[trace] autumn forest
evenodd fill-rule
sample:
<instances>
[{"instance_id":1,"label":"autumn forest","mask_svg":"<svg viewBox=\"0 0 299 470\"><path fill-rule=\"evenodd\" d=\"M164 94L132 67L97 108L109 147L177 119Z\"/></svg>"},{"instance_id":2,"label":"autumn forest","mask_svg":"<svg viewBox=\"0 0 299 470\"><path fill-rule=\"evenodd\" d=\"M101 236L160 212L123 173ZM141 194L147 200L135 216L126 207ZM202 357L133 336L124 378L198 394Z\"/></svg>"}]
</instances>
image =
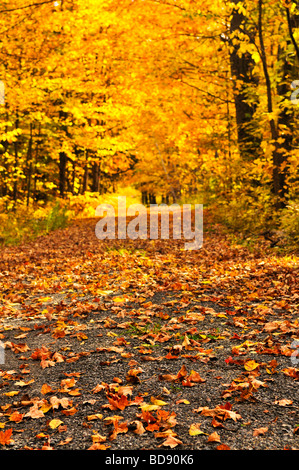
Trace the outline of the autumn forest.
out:
<instances>
[{"instance_id":1,"label":"autumn forest","mask_svg":"<svg viewBox=\"0 0 299 470\"><path fill-rule=\"evenodd\" d=\"M114 190L120 185L133 185L142 195L142 202L194 201L211 206L229 226L249 233L284 227L287 232L298 237L298 108L297 89L299 76L298 5L291 1L234 1L198 2L193 0L171 1L98 0L84 1L63 0L39 2L27 5L19 1L1 1L1 53L0 77L2 84L0 167L0 190L2 209L7 211L22 205L28 208L44 205L56 198L64 199L91 193L105 194Z\"/></svg>"},{"instance_id":2,"label":"autumn forest","mask_svg":"<svg viewBox=\"0 0 299 470\"><path fill-rule=\"evenodd\" d=\"M299 0L0 0L0 450L102 450L98 462L141 466L140 450L161 453L165 464L203 465L197 450L298 450L299 310L298 272L299 230ZM174 237L174 212L168 220L173 237L145 236L100 239L95 232L103 214L97 209L102 203L116 209L119 196L126 197L126 205L140 204L148 217L153 206L182 207L187 203L194 223L197 205L203 207L203 244L195 249L185 249L184 240ZM119 228L123 222L117 212L113 222ZM131 451L124 461L116 451Z\"/></svg>"}]
</instances>

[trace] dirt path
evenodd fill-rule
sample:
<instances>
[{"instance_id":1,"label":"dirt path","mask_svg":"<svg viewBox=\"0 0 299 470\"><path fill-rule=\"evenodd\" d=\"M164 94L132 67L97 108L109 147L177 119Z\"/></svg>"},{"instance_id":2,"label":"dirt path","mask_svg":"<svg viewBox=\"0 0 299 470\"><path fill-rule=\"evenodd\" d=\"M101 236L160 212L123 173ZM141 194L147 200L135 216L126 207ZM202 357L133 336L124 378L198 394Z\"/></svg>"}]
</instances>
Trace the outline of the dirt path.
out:
<instances>
[{"instance_id":1,"label":"dirt path","mask_svg":"<svg viewBox=\"0 0 299 470\"><path fill-rule=\"evenodd\" d=\"M5 347L5 361L0 366L0 446L4 449L172 449L179 450L208 449L299 449L299 399L298 388L299 370L296 346L299 342L298 289L298 260L294 257L280 257L262 245L253 253L240 246L231 246L219 227L205 226L204 245L201 250L188 252L183 249L183 241L154 241L150 240L98 241L94 235L95 220L85 220L19 247L3 249L0 258L1 305L0 338Z\"/></svg>"}]
</instances>

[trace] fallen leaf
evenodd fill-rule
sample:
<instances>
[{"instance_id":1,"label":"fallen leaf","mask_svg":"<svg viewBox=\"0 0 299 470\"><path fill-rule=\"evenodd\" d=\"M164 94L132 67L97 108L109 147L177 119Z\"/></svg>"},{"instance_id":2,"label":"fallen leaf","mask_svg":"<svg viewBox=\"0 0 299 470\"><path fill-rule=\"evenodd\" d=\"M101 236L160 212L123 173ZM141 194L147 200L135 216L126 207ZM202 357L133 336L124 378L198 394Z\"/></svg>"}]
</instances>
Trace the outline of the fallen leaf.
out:
<instances>
[{"instance_id":1,"label":"fallen leaf","mask_svg":"<svg viewBox=\"0 0 299 470\"><path fill-rule=\"evenodd\" d=\"M289 399L283 399L279 400L275 400L274 403L275 404L279 405L280 406L288 406L293 404L293 401Z\"/></svg>"},{"instance_id":2,"label":"fallen leaf","mask_svg":"<svg viewBox=\"0 0 299 470\"><path fill-rule=\"evenodd\" d=\"M87 416L87 420L89 421L93 420L102 419L103 417L103 415L99 413L91 415L89 415Z\"/></svg>"},{"instance_id":3,"label":"fallen leaf","mask_svg":"<svg viewBox=\"0 0 299 470\"><path fill-rule=\"evenodd\" d=\"M5 445L10 444L11 440L12 430L13 432L12 428L11 428L4 431L0 431L0 443L1 445Z\"/></svg>"},{"instance_id":4,"label":"fallen leaf","mask_svg":"<svg viewBox=\"0 0 299 470\"><path fill-rule=\"evenodd\" d=\"M133 369L129 370L126 376L127 383L128 382L134 384L140 383L140 379L139 379L138 375L143 372L143 369L139 368L140 369Z\"/></svg>"},{"instance_id":5,"label":"fallen leaf","mask_svg":"<svg viewBox=\"0 0 299 470\"><path fill-rule=\"evenodd\" d=\"M221 444L215 448L218 450L231 450L230 447L224 444Z\"/></svg>"},{"instance_id":6,"label":"fallen leaf","mask_svg":"<svg viewBox=\"0 0 299 470\"><path fill-rule=\"evenodd\" d=\"M253 360L248 360L250 361L245 362L244 366L245 370L249 371L253 371L254 370L258 367L260 366L260 364Z\"/></svg>"},{"instance_id":7,"label":"fallen leaf","mask_svg":"<svg viewBox=\"0 0 299 470\"><path fill-rule=\"evenodd\" d=\"M11 397L17 395L21 392L18 391L9 391L11 392L6 392L2 394L9 397Z\"/></svg>"},{"instance_id":8,"label":"fallen leaf","mask_svg":"<svg viewBox=\"0 0 299 470\"><path fill-rule=\"evenodd\" d=\"M171 448L173 448L177 446L178 445L183 444L183 442L172 435L170 435L162 444L157 447L167 446Z\"/></svg>"},{"instance_id":9,"label":"fallen leaf","mask_svg":"<svg viewBox=\"0 0 299 470\"><path fill-rule=\"evenodd\" d=\"M268 430L268 427L260 427L262 428L258 428L254 429L253 434L254 437L265 434Z\"/></svg>"},{"instance_id":10,"label":"fallen leaf","mask_svg":"<svg viewBox=\"0 0 299 470\"><path fill-rule=\"evenodd\" d=\"M59 442L58 445L60 446L65 445L72 441L74 439L71 437L70 437L66 438L66 439Z\"/></svg>"},{"instance_id":11,"label":"fallen leaf","mask_svg":"<svg viewBox=\"0 0 299 470\"><path fill-rule=\"evenodd\" d=\"M94 444L87 449L90 450L105 450L111 447L112 446L103 445L105 444L96 443Z\"/></svg>"},{"instance_id":12,"label":"fallen leaf","mask_svg":"<svg viewBox=\"0 0 299 470\"><path fill-rule=\"evenodd\" d=\"M152 396L150 400L153 405L164 406L168 404L164 401L157 399L156 399L153 397Z\"/></svg>"},{"instance_id":13,"label":"fallen leaf","mask_svg":"<svg viewBox=\"0 0 299 470\"><path fill-rule=\"evenodd\" d=\"M21 381L15 382L15 385L20 386L22 387L27 386L35 381L36 380L32 379L26 382L24 381Z\"/></svg>"},{"instance_id":14,"label":"fallen leaf","mask_svg":"<svg viewBox=\"0 0 299 470\"><path fill-rule=\"evenodd\" d=\"M135 434L140 435L141 435L146 432L146 431L141 421L137 420L130 422L129 425L130 427L134 427L135 429L133 431Z\"/></svg>"},{"instance_id":15,"label":"fallen leaf","mask_svg":"<svg viewBox=\"0 0 299 470\"><path fill-rule=\"evenodd\" d=\"M62 424L63 424L63 421L62 421L58 419L52 419L49 423L49 427L50 425L51 429L55 429Z\"/></svg>"},{"instance_id":16,"label":"fallen leaf","mask_svg":"<svg viewBox=\"0 0 299 470\"><path fill-rule=\"evenodd\" d=\"M207 442L221 442L221 440L219 435L216 431L214 432L213 433L209 435Z\"/></svg>"},{"instance_id":17,"label":"fallen leaf","mask_svg":"<svg viewBox=\"0 0 299 470\"><path fill-rule=\"evenodd\" d=\"M157 410L161 407L159 405L147 404L144 404L140 405L140 407L142 410L143 411L152 411Z\"/></svg>"},{"instance_id":18,"label":"fallen leaf","mask_svg":"<svg viewBox=\"0 0 299 470\"><path fill-rule=\"evenodd\" d=\"M194 423L193 425L192 423L189 429L189 434L190 436L194 436L204 434L206 434L200 429L201 423Z\"/></svg>"},{"instance_id":19,"label":"fallen leaf","mask_svg":"<svg viewBox=\"0 0 299 470\"><path fill-rule=\"evenodd\" d=\"M177 404L182 404L180 403L187 404L191 404L189 403L191 402L186 399L180 399L175 402Z\"/></svg>"},{"instance_id":20,"label":"fallen leaf","mask_svg":"<svg viewBox=\"0 0 299 470\"><path fill-rule=\"evenodd\" d=\"M44 395L50 393L54 392L53 391L51 387L52 386L47 385L49 384L44 384L41 389L41 393Z\"/></svg>"},{"instance_id":21,"label":"fallen leaf","mask_svg":"<svg viewBox=\"0 0 299 470\"><path fill-rule=\"evenodd\" d=\"M11 416L9 418L10 421L18 422L22 421L24 414L22 414L17 411L13 412Z\"/></svg>"},{"instance_id":22,"label":"fallen leaf","mask_svg":"<svg viewBox=\"0 0 299 470\"><path fill-rule=\"evenodd\" d=\"M39 409L37 404L34 404L30 409L28 413L25 414L25 417L30 417L34 419L38 419L39 418L44 417L44 412Z\"/></svg>"}]
</instances>

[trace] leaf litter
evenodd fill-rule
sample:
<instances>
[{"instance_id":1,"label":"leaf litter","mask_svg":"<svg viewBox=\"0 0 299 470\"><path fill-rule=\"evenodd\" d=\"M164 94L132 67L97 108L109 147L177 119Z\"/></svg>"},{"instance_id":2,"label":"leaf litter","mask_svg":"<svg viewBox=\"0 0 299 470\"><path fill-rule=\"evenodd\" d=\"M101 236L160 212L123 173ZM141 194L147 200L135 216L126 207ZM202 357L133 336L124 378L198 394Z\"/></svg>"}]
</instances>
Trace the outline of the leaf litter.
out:
<instances>
[{"instance_id":1,"label":"leaf litter","mask_svg":"<svg viewBox=\"0 0 299 470\"><path fill-rule=\"evenodd\" d=\"M185 252L182 240L97 240L94 235L95 219L76 221L72 226L18 247L4 248L0 256L1 274L1 311L0 338L5 347L5 360L0 369L0 446L7 449L168 449L299 449L299 408L298 390L299 368L298 261L297 257L284 257L262 245L251 250L231 244L224 233L210 221L202 250Z\"/></svg>"}]
</instances>

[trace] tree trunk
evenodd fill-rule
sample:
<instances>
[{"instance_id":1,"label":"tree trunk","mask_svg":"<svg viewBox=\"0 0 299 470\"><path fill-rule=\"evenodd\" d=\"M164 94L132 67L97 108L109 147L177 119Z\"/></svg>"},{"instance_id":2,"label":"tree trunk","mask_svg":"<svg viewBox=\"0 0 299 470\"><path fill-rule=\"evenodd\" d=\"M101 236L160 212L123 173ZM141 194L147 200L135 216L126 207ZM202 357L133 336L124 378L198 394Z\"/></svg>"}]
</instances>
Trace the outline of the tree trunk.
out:
<instances>
[{"instance_id":1,"label":"tree trunk","mask_svg":"<svg viewBox=\"0 0 299 470\"><path fill-rule=\"evenodd\" d=\"M66 172L67 156L65 152L60 152L59 155L59 189L60 195L63 199L65 197L66 183Z\"/></svg>"},{"instance_id":2,"label":"tree trunk","mask_svg":"<svg viewBox=\"0 0 299 470\"><path fill-rule=\"evenodd\" d=\"M30 197L31 186L32 168L32 153L33 133L33 126L31 122L30 127L30 137L28 146L27 159L27 169L28 167L27 174L27 191L26 202L26 206L29 207Z\"/></svg>"},{"instance_id":3,"label":"tree trunk","mask_svg":"<svg viewBox=\"0 0 299 470\"><path fill-rule=\"evenodd\" d=\"M97 162L94 162L92 168L92 191L94 192L98 192L99 190L99 166Z\"/></svg>"},{"instance_id":4,"label":"tree trunk","mask_svg":"<svg viewBox=\"0 0 299 470\"><path fill-rule=\"evenodd\" d=\"M249 53L242 54L240 58L238 54L240 45L237 43L233 45L231 40L231 44L234 50L230 53L230 59L231 73L234 78L234 83L237 85L242 84L236 87L234 95L239 150L240 154L243 159L253 159L257 158L260 152L260 148L262 139L261 135L253 131L256 126L254 126L254 114L258 103L258 97L256 103L249 103L247 95L249 87L254 88L258 85L258 79L253 74L253 70L255 63ZM230 27L230 32L231 36L235 36L241 30L241 26L246 20L245 16L236 9L234 9ZM233 0L236 5L240 0Z\"/></svg>"},{"instance_id":5,"label":"tree trunk","mask_svg":"<svg viewBox=\"0 0 299 470\"><path fill-rule=\"evenodd\" d=\"M18 138L14 143L14 152L15 156L14 169L14 174L13 193L13 199L14 203L16 203L18 195L18 182L17 178L18 162ZM16 130L19 126L19 120L18 116L17 116L15 124L15 125Z\"/></svg>"}]
</instances>

